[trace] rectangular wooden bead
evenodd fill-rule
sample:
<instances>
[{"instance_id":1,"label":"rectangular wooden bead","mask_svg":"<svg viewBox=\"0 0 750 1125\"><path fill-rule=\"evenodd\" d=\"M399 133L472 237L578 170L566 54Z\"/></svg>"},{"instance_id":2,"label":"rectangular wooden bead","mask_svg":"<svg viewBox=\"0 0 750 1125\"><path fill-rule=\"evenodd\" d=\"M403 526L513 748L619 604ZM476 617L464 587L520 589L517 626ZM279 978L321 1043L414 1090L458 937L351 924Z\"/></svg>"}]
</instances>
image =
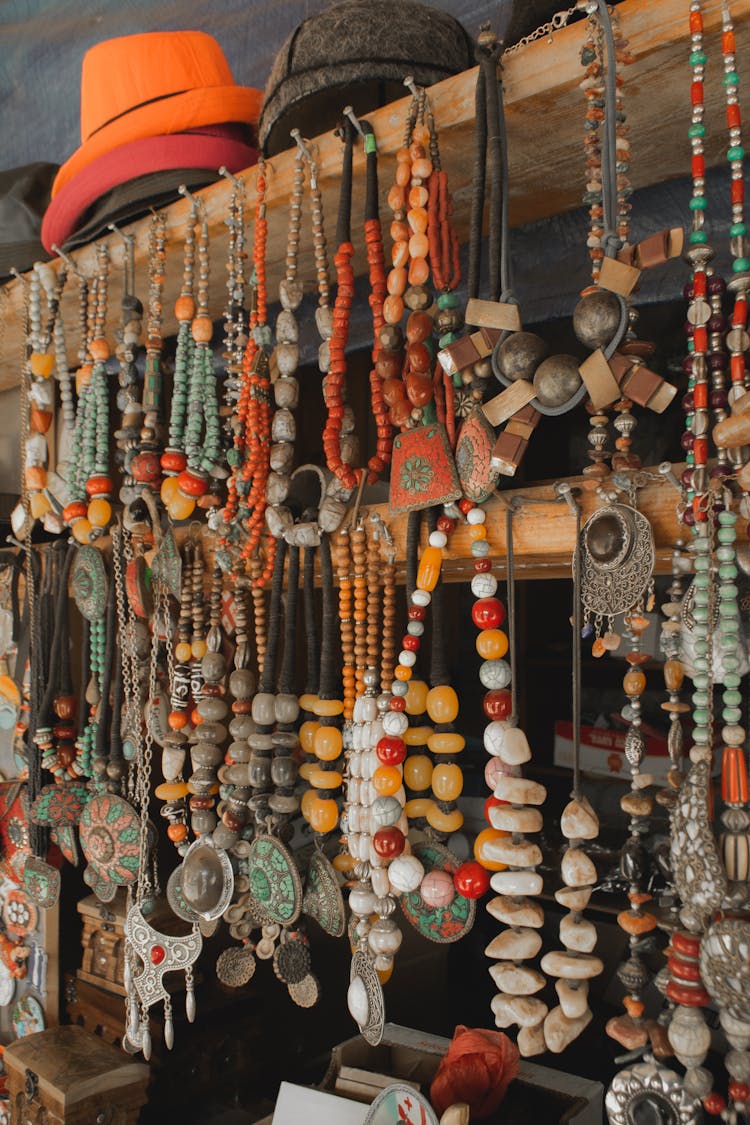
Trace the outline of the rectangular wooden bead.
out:
<instances>
[{"instance_id":1,"label":"rectangular wooden bead","mask_svg":"<svg viewBox=\"0 0 750 1125\"><path fill-rule=\"evenodd\" d=\"M506 430L500 434L494 447L491 459L492 465L501 475L514 476L516 471L522 460L528 445L528 440L510 433Z\"/></svg>"},{"instance_id":2,"label":"rectangular wooden bead","mask_svg":"<svg viewBox=\"0 0 750 1125\"><path fill-rule=\"evenodd\" d=\"M620 392L618 382L600 347L590 355L579 367L579 371L590 397L592 403L596 409L601 409L609 405L618 398Z\"/></svg>"},{"instance_id":3,"label":"rectangular wooden bead","mask_svg":"<svg viewBox=\"0 0 750 1125\"><path fill-rule=\"evenodd\" d=\"M445 373L449 375L457 374L482 357L486 352L480 355L472 336L464 336L439 351L437 357Z\"/></svg>"},{"instance_id":4,"label":"rectangular wooden bead","mask_svg":"<svg viewBox=\"0 0 750 1125\"><path fill-rule=\"evenodd\" d=\"M504 331L521 331L521 324L519 307L514 304L481 300L472 297L467 304L465 315L465 323L481 327L498 329Z\"/></svg>"},{"instance_id":5,"label":"rectangular wooden bead","mask_svg":"<svg viewBox=\"0 0 750 1125\"><path fill-rule=\"evenodd\" d=\"M525 380L517 380L484 405L482 409L489 422L496 427L509 419L525 406L535 397L533 385Z\"/></svg>"},{"instance_id":6,"label":"rectangular wooden bead","mask_svg":"<svg viewBox=\"0 0 750 1125\"><path fill-rule=\"evenodd\" d=\"M599 285L605 289L625 297L629 296L635 288L640 277L641 270L632 265L626 264L616 259L605 257L602 262L599 278Z\"/></svg>"}]
</instances>

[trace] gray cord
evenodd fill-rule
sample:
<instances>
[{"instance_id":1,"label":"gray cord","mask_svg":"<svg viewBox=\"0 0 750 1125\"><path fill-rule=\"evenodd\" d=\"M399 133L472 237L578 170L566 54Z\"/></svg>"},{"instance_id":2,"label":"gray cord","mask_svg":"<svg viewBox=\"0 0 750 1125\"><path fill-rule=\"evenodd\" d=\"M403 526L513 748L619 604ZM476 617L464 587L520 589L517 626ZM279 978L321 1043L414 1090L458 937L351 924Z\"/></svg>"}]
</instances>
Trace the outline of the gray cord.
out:
<instances>
[{"instance_id":1,"label":"gray cord","mask_svg":"<svg viewBox=\"0 0 750 1125\"><path fill-rule=\"evenodd\" d=\"M617 65L613 30L607 0L597 0L599 18L606 45L607 60L605 78L605 103L604 136L602 147L602 196L604 231L601 243L606 257L614 257L622 246L616 227L617 198L616 111L616 85Z\"/></svg>"},{"instance_id":2,"label":"gray cord","mask_svg":"<svg viewBox=\"0 0 750 1125\"><path fill-rule=\"evenodd\" d=\"M580 543L582 520L580 507L576 504L576 529L574 550L575 556L573 571L574 576L573 589L573 612L572 691L573 783L573 791L572 795L575 800L580 800L580 740L581 718L581 601L582 565Z\"/></svg>"}]
</instances>

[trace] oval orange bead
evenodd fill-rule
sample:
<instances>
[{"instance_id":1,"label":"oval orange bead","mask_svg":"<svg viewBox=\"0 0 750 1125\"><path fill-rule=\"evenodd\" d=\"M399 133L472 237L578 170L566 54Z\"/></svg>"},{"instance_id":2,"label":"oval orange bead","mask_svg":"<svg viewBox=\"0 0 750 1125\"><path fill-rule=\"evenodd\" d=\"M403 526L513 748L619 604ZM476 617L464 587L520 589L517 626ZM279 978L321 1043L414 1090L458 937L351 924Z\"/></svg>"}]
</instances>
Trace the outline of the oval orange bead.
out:
<instances>
[{"instance_id":1,"label":"oval orange bead","mask_svg":"<svg viewBox=\"0 0 750 1125\"><path fill-rule=\"evenodd\" d=\"M508 649L508 639L506 634L502 630L496 629L481 630L476 639L476 649L479 655L484 659L502 659L505 655Z\"/></svg>"},{"instance_id":2,"label":"oval orange bead","mask_svg":"<svg viewBox=\"0 0 750 1125\"><path fill-rule=\"evenodd\" d=\"M324 761L333 761L341 755L343 748L343 737L342 732L338 727L318 725L313 737L313 753L320 759Z\"/></svg>"},{"instance_id":3,"label":"oval orange bead","mask_svg":"<svg viewBox=\"0 0 750 1125\"><path fill-rule=\"evenodd\" d=\"M407 187L411 178L411 169L409 164L404 161L397 164L395 180L397 185L401 187Z\"/></svg>"},{"instance_id":4,"label":"oval orange bead","mask_svg":"<svg viewBox=\"0 0 750 1125\"><path fill-rule=\"evenodd\" d=\"M458 715L459 709L459 702L457 694L450 685L443 685L431 689L427 695L426 704L427 713L433 722L441 724L452 723Z\"/></svg>"},{"instance_id":5,"label":"oval orange bead","mask_svg":"<svg viewBox=\"0 0 750 1125\"><path fill-rule=\"evenodd\" d=\"M74 539L80 543L85 544L90 541L92 528L88 518L79 518L74 521L71 527L71 533Z\"/></svg>"},{"instance_id":6,"label":"oval orange bead","mask_svg":"<svg viewBox=\"0 0 750 1125\"><path fill-rule=\"evenodd\" d=\"M193 298L189 296L183 295L178 298L175 303L175 317L178 322L183 322L192 321L195 314L195 302Z\"/></svg>"},{"instance_id":7,"label":"oval orange bead","mask_svg":"<svg viewBox=\"0 0 750 1125\"><path fill-rule=\"evenodd\" d=\"M335 800L317 798L310 804L308 820L314 831L323 834L330 832L335 828L338 821L338 807Z\"/></svg>"},{"instance_id":8,"label":"oval orange bead","mask_svg":"<svg viewBox=\"0 0 750 1125\"><path fill-rule=\"evenodd\" d=\"M404 811L408 819L413 819L426 817L427 813L434 803L430 798L417 798L407 801L404 807Z\"/></svg>"},{"instance_id":9,"label":"oval orange bead","mask_svg":"<svg viewBox=\"0 0 750 1125\"><path fill-rule=\"evenodd\" d=\"M663 670L666 689L671 692L680 690L684 679L684 670L681 661L674 659L666 659Z\"/></svg>"},{"instance_id":10,"label":"oval orange bead","mask_svg":"<svg viewBox=\"0 0 750 1125\"><path fill-rule=\"evenodd\" d=\"M300 803L300 811L303 817L307 820L309 820L310 809L313 803L319 800L314 789L310 788L302 796Z\"/></svg>"},{"instance_id":11,"label":"oval orange bead","mask_svg":"<svg viewBox=\"0 0 750 1125\"><path fill-rule=\"evenodd\" d=\"M426 755L410 755L406 759L403 766L403 780L409 789L419 792L429 789L432 781L433 767L431 759Z\"/></svg>"},{"instance_id":12,"label":"oval orange bead","mask_svg":"<svg viewBox=\"0 0 750 1125\"><path fill-rule=\"evenodd\" d=\"M415 233L423 233L427 232L428 218L427 210L423 207L412 207L407 214L407 221L412 232Z\"/></svg>"},{"instance_id":13,"label":"oval orange bead","mask_svg":"<svg viewBox=\"0 0 750 1125\"><path fill-rule=\"evenodd\" d=\"M55 358L53 354L47 353L32 353L29 359L30 368L33 375L40 378L48 378L52 375L55 364Z\"/></svg>"},{"instance_id":14,"label":"oval orange bead","mask_svg":"<svg viewBox=\"0 0 750 1125\"><path fill-rule=\"evenodd\" d=\"M301 747L304 752L308 754L314 753L314 742L315 734L321 724L313 720L307 720L301 725L298 735Z\"/></svg>"},{"instance_id":15,"label":"oval orange bead","mask_svg":"<svg viewBox=\"0 0 750 1125\"><path fill-rule=\"evenodd\" d=\"M460 734L453 732L439 732L431 735L428 741L428 747L432 754L456 754L461 752L465 747L465 738Z\"/></svg>"},{"instance_id":16,"label":"oval orange bead","mask_svg":"<svg viewBox=\"0 0 750 1125\"><path fill-rule=\"evenodd\" d=\"M194 341L201 343L210 343L213 333L213 324L209 316L198 316L192 321L191 332Z\"/></svg>"},{"instance_id":17,"label":"oval orange bead","mask_svg":"<svg viewBox=\"0 0 750 1125\"><path fill-rule=\"evenodd\" d=\"M336 717L343 713L344 706L342 700L328 699L322 699L318 698L313 707L314 714L319 717Z\"/></svg>"},{"instance_id":18,"label":"oval orange bead","mask_svg":"<svg viewBox=\"0 0 750 1125\"><path fill-rule=\"evenodd\" d=\"M400 768L393 766L379 766L374 772L372 776L372 785L379 796L392 796L398 791L402 783L402 774Z\"/></svg>"},{"instance_id":19,"label":"oval orange bead","mask_svg":"<svg viewBox=\"0 0 750 1125\"><path fill-rule=\"evenodd\" d=\"M342 774L336 771L323 770L319 768L312 770L308 777L309 784L316 789L337 789L342 785L343 780Z\"/></svg>"},{"instance_id":20,"label":"oval orange bead","mask_svg":"<svg viewBox=\"0 0 750 1125\"><path fill-rule=\"evenodd\" d=\"M167 507L169 516L174 520L179 522L189 518L192 514L196 505L196 501L192 497L182 496L179 492Z\"/></svg>"},{"instance_id":21,"label":"oval orange bead","mask_svg":"<svg viewBox=\"0 0 750 1125\"><path fill-rule=\"evenodd\" d=\"M174 657L177 662L181 664L189 663L192 655L192 648L190 643L186 642L179 642L174 649Z\"/></svg>"},{"instance_id":22,"label":"oval orange bead","mask_svg":"<svg viewBox=\"0 0 750 1125\"><path fill-rule=\"evenodd\" d=\"M407 271L403 268L395 268L388 272L387 285L388 293L392 295L402 296L405 291L407 282Z\"/></svg>"},{"instance_id":23,"label":"oval orange bead","mask_svg":"<svg viewBox=\"0 0 750 1125\"><path fill-rule=\"evenodd\" d=\"M410 233L408 225L404 220L393 220L390 226L390 238L394 243L403 242L406 246L407 254L408 252L408 240Z\"/></svg>"},{"instance_id":24,"label":"oval orange bead","mask_svg":"<svg viewBox=\"0 0 750 1125\"><path fill-rule=\"evenodd\" d=\"M426 818L431 827L436 831L449 834L459 831L464 822L464 817L460 809L455 809L448 813L444 813L434 801L432 805L428 810L426 814Z\"/></svg>"},{"instance_id":25,"label":"oval orange bead","mask_svg":"<svg viewBox=\"0 0 750 1125\"><path fill-rule=\"evenodd\" d=\"M386 323L393 325L397 324L401 321L404 311L404 304L403 299L399 296L393 295L389 295L385 300L383 304L383 315Z\"/></svg>"},{"instance_id":26,"label":"oval orange bead","mask_svg":"<svg viewBox=\"0 0 750 1125\"><path fill-rule=\"evenodd\" d=\"M98 498L91 501L88 506L87 516L92 526L103 528L108 525L112 517L112 509L111 505L108 501L101 498Z\"/></svg>"},{"instance_id":27,"label":"oval orange bead","mask_svg":"<svg viewBox=\"0 0 750 1125\"><path fill-rule=\"evenodd\" d=\"M162 483L160 490L160 497L164 505L168 507L179 494L179 488L177 476L166 477Z\"/></svg>"},{"instance_id":28,"label":"oval orange bead","mask_svg":"<svg viewBox=\"0 0 750 1125\"><path fill-rule=\"evenodd\" d=\"M418 234L413 234L409 240L409 250L411 258L426 258L429 251L429 245L427 237L423 232Z\"/></svg>"},{"instance_id":29,"label":"oval orange bead","mask_svg":"<svg viewBox=\"0 0 750 1125\"><path fill-rule=\"evenodd\" d=\"M423 157L413 161L412 166L412 177L424 180L429 179L433 169L432 161L427 157Z\"/></svg>"},{"instance_id":30,"label":"oval orange bead","mask_svg":"<svg viewBox=\"0 0 750 1125\"><path fill-rule=\"evenodd\" d=\"M400 211L404 208L406 199L404 187L399 185L393 185L389 191L387 199L388 205L392 211Z\"/></svg>"},{"instance_id":31,"label":"oval orange bead","mask_svg":"<svg viewBox=\"0 0 750 1125\"><path fill-rule=\"evenodd\" d=\"M644 690L646 685L646 677L644 673L638 670L631 668L625 675L623 679L623 688L626 694L630 696L640 696Z\"/></svg>"},{"instance_id":32,"label":"oval orange bead","mask_svg":"<svg viewBox=\"0 0 750 1125\"><path fill-rule=\"evenodd\" d=\"M421 208L425 208L429 199L429 194L428 189L423 186L415 186L410 189L408 197L408 201L410 209Z\"/></svg>"},{"instance_id":33,"label":"oval orange bead","mask_svg":"<svg viewBox=\"0 0 750 1125\"><path fill-rule=\"evenodd\" d=\"M408 238L408 234L402 239L394 241L391 252L392 264L395 268L402 268L406 266L409 260Z\"/></svg>"},{"instance_id":34,"label":"oval orange bead","mask_svg":"<svg viewBox=\"0 0 750 1125\"><path fill-rule=\"evenodd\" d=\"M411 285L422 285L429 279L429 265L425 257L417 257L412 260L409 267L408 276L408 280Z\"/></svg>"},{"instance_id":35,"label":"oval orange bead","mask_svg":"<svg viewBox=\"0 0 750 1125\"><path fill-rule=\"evenodd\" d=\"M449 763L439 763L433 768L432 783L432 788L435 795L439 800L446 801L456 800L462 792L464 780L462 771L457 765Z\"/></svg>"},{"instance_id":36,"label":"oval orange bead","mask_svg":"<svg viewBox=\"0 0 750 1125\"><path fill-rule=\"evenodd\" d=\"M442 561L442 550L438 547L427 546L424 550L419 562L416 582L419 589L430 592L436 587L439 578Z\"/></svg>"},{"instance_id":37,"label":"oval orange bead","mask_svg":"<svg viewBox=\"0 0 750 1125\"><path fill-rule=\"evenodd\" d=\"M404 733L402 737L407 746L413 747L420 746L426 746L430 737L433 735L433 728L426 726L421 726L417 727L409 727Z\"/></svg>"}]
</instances>

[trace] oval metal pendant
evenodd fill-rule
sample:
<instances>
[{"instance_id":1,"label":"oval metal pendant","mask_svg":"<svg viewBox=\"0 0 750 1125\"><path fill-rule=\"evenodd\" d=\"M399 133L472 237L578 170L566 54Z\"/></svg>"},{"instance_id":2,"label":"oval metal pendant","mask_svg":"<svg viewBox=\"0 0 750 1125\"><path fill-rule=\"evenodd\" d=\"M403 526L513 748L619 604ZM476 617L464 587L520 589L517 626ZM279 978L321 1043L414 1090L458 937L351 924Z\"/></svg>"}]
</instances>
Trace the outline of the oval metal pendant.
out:
<instances>
[{"instance_id":1,"label":"oval metal pendant","mask_svg":"<svg viewBox=\"0 0 750 1125\"><path fill-rule=\"evenodd\" d=\"M82 850L90 866L101 880L124 886L134 883L138 873L140 854L140 822L136 812L125 800L113 794L102 794L92 798L84 808L80 822L80 842Z\"/></svg>"},{"instance_id":2,"label":"oval metal pendant","mask_svg":"<svg viewBox=\"0 0 750 1125\"><path fill-rule=\"evenodd\" d=\"M289 925L296 921L301 912L303 899L301 878L294 859L286 847L275 837L263 834L258 836L252 841L247 861L247 873L252 897L258 905L260 915L282 925Z\"/></svg>"},{"instance_id":3,"label":"oval metal pendant","mask_svg":"<svg viewBox=\"0 0 750 1125\"><path fill-rule=\"evenodd\" d=\"M457 893L451 903L444 907L430 907L423 900L419 889L413 892L402 895L400 900L403 913L412 926L423 936L436 943L445 944L458 941L470 931L474 923L476 912L476 902ZM412 852L422 864L426 873L433 871L443 871L453 876L461 863L444 845L424 841L413 846Z\"/></svg>"},{"instance_id":4,"label":"oval metal pendant","mask_svg":"<svg viewBox=\"0 0 750 1125\"><path fill-rule=\"evenodd\" d=\"M366 1000L366 1011L353 1012L351 1000L349 1006L350 1012L356 1020L363 1038L371 1045L376 1046L381 1042L385 1023L385 1006L382 986L370 954L358 949L354 954L350 970L350 994L353 986L358 988Z\"/></svg>"},{"instance_id":5,"label":"oval metal pendant","mask_svg":"<svg viewBox=\"0 0 750 1125\"><path fill-rule=\"evenodd\" d=\"M234 888L234 874L230 860L225 851L216 847L211 837L201 837L192 844L186 853L181 868L181 889L185 902L202 920L211 921L219 918L230 903Z\"/></svg>"},{"instance_id":6,"label":"oval metal pendant","mask_svg":"<svg viewBox=\"0 0 750 1125\"><path fill-rule=\"evenodd\" d=\"M345 929L345 911L343 899L335 869L326 856L316 848L311 857L307 874L302 909L307 916L313 918L330 937L341 937Z\"/></svg>"},{"instance_id":7,"label":"oval metal pendant","mask_svg":"<svg viewBox=\"0 0 750 1125\"><path fill-rule=\"evenodd\" d=\"M627 505L617 504L604 507L591 516L581 531L578 548L573 557L573 571L577 571L579 556L581 569L581 598L585 612L604 617L612 617L629 611L643 599L653 574L655 559L653 535L650 523L641 513Z\"/></svg>"},{"instance_id":8,"label":"oval metal pendant","mask_svg":"<svg viewBox=\"0 0 750 1125\"><path fill-rule=\"evenodd\" d=\"M90 621L94 621L102 617L106 611L107 591L106 572L101 551L88 545L78 547L73 565L71 579L71 587L76 604L82 615Z\"/></svg>"}]
</instances>

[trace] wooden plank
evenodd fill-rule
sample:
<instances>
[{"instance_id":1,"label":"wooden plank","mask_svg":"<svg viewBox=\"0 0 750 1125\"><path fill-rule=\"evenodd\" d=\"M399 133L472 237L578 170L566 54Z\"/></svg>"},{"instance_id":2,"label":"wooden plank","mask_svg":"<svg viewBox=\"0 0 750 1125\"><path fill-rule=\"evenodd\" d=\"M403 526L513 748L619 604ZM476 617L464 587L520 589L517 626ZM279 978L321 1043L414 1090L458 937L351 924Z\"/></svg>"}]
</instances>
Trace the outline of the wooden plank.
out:
<instances>
[{"instance_id":1,"label":"wooden plank","mask_svg":"<svg viewBox=\"0 0 750 1125\"><path fill-rule=\"evenodd\" d=\"M509 134L512 225L517 225L579 207L583 185L581 68L578 55L585 32L580 21L504 57L504 85ZM632 148L631 180L635 189L688 173L689 80L686 0L624 0L617 8L621 28L637 61L625 70L625 102ZM467 237L471 189L475 69L432 86L430 94L439 129L442 160L450 178L460 239ZM705 38L710 60L706 82L706 163L712 167L724 160L723 92L718 54L722 0L706 0L704 7ZM272 299L283 271L287 217L295 154L291 149L271 160L268 199L268 280ZM225 297L226 216L231 187L223 181L203 191L211 234L210 314L220 318ZM0 390L18 383L22 352L22 282L6 285L0 305ZM381 155L381 207L386 217L385 197L393 175L392 155L400 147L407 98L370 114ZM174 333L173 304L179 290L182 237L190 203L181 200L167 210L168 267L165 294L165 333ZM342 145L331 132L316 139L329 238L334 235ZM737 58L742 84L750 77L750 0L734 0L732 7L737 34ZM145 298L149 219L127 227L135 236L137 292ZM72 364L78 348L77 286L69 282L62 304ZM299 276L314 279L309 232L304 230ZM112 285L108 324L110 335L119 321L119 284ZM96 257L93 243L74 255L85 273L90 273ZM121 241L112 236L109 241L115 271L120 270L124 255ZM354 231L362 221L364 189L355 192ZM361 189L364 177L364 156L360 148L355 155L355 173ZM254 196L255 170L244 173L251 211ZM362 273L366 261L360 244L354 266Z\"/></svg>"}]
</instances>

